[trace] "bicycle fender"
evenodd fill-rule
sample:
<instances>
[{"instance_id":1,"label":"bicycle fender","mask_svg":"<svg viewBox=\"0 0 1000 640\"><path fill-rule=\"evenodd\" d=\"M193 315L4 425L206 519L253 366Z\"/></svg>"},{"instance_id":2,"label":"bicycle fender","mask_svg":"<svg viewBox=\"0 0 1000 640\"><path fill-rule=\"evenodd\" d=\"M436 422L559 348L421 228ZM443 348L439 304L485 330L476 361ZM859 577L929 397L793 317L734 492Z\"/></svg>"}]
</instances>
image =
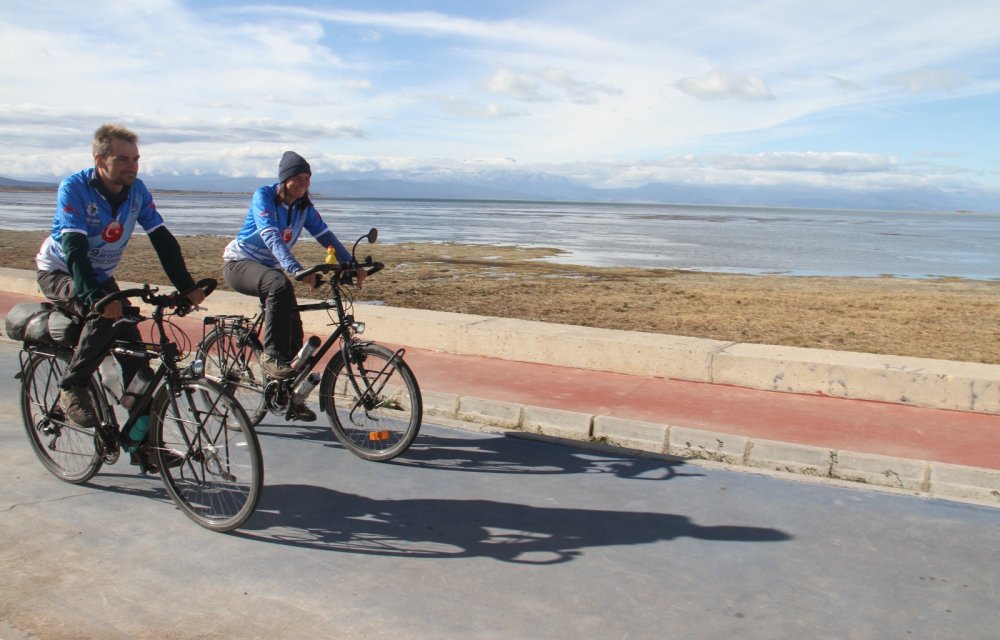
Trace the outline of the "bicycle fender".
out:
<instances>
[{"instance_id":1,"label":"bicycle fender","mask_svg":"<svg viewBox=\"0 0 1000 640\"><path fill-rule=\"evenodd\" d=\"M329 389L329 385L333 384L333 372L343 367L344 363L342 351L338 350L330 359L323 371L319 387L321 389ZM329 405L329 401L324 393L320 393L319 402L321 411L326 412L333 409Z\"/></svg>"}]
</instances>

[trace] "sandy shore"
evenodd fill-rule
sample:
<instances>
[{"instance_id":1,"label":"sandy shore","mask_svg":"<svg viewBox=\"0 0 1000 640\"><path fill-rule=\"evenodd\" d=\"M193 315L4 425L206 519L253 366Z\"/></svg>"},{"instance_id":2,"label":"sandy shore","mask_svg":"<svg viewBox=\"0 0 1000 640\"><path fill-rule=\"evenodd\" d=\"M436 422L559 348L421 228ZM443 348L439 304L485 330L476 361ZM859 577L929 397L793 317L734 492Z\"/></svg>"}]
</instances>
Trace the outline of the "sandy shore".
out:
<instances>
[{"instance_id":1,"label":"sandy shore","mask_svg":"<svg viewBox=\"0 0 1000 640\"><path fill-rule=\"evenodd\" d=\"M744 342L923 357L1000 364L1000 281L926 280L727 275L666 270L599 268L554 264L541 259L557 250L447 244L377 244L358 249L359 256L370 255L388 266L372 278L356 296L357 301L380 301L387 305ZM221 255L228 238L208 236L180 236L180 242L190 269L196 277L221 278ZM166 280L150 244L141 236L131 242L117 276L120 280L161 283ZM34 256L46 232L3 231L0 235L0 266L34 270ZM324 250L307 237L296 246L296 254L304 265L323 260ZM304 289L302 297L316 297Z\"/></svg>"}]
</instances>

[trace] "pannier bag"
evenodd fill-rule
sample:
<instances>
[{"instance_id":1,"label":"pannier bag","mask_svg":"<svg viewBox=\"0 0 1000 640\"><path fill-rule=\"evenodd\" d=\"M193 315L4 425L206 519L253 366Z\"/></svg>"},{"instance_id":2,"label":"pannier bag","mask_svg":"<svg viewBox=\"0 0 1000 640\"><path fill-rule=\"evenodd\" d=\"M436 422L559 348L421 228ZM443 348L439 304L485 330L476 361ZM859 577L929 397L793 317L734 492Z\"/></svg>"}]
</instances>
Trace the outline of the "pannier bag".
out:
<instances>
[{"instance_id":1,"label":"pannier bag","mask_svg":"<svg viewBox=\"0 0 1000 640\"><path fill-rule=\"evenodd\" d=\"M12 307L5 318L5 333L11 339L26 342L40 343L53 346L74 347L79 339L83 321L66 313L51 303L44 302L36 303L19 303Z\"/></svg>"}]
</instances>

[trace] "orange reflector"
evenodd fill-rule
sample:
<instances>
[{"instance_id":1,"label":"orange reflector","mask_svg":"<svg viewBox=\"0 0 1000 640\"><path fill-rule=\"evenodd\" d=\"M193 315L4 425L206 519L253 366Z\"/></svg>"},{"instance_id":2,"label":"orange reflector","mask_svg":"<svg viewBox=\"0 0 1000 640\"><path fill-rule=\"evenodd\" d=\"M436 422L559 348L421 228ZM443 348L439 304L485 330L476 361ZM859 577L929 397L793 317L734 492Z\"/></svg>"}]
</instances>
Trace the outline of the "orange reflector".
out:
<instances>
[{"instance_id":1,"label":"orange reflector","mask_svg":"<svg viewBox=\"0 0 1000 640\"><path fill-rule=\"evenodd\" d=\"M386 430L381 431L373 431L369 432L369 440L374 441L385 441L389 440L390 436L390 432Z\"/></svg>"}]
</instances>

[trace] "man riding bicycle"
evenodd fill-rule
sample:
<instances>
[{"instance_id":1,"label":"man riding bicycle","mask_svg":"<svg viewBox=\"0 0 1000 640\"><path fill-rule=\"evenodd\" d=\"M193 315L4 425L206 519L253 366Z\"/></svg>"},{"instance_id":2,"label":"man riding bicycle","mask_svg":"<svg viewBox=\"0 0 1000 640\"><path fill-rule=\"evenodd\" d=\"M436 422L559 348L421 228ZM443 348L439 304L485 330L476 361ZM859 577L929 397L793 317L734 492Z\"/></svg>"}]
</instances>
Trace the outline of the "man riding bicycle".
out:
<instances>
[{"instance_id":1,"label":"man riding bicycle","mask_svg":"<svg viewBox=\"0 0 1000 640\"><path fill-rule=\"evenodd\" d=\"M137 223L145 230L171 283L196 307L206 298L188 271L177 240L166 227L147 188L137 177L139 159L138 136L120 124L104 124L95 131L92 146L94 165L64 179L59 188L51 233L42 244L36 257L37 279L41 292L58 307L85 320L78 345L60 381L60 406L68 419L83 427L96 427L98 419L86 385L117 339L142 340L138 330L133 323L114 324L124 314L121 301L111 302L100 315L94 312L94 304L111 292L120 290L113 275ZM141 368L150 369L145 359L115 353L122 370L123 384L125 388Z\"/></svg>"}]
</instances>

